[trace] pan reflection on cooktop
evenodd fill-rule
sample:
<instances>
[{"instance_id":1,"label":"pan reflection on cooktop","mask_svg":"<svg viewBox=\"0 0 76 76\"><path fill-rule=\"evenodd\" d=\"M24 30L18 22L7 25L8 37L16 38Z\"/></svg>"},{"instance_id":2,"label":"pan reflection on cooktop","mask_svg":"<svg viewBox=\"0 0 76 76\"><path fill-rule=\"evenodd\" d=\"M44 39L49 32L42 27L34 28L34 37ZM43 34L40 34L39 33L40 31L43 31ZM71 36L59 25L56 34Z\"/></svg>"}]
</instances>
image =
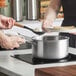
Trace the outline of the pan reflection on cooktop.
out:
<instances>
[{"instance_id":1,"label":"pan reflection on cooktop","mask_svg":"<svg viewBox=\"0 0 76 76\"><path fill-rule=\"evenodd\" d=\"M60 59L45 59L33 58L32 54L27 54L15 55L11 57L13 57L25 62L26 62L33 65L45 64L52 63L58 63L67 62L76 61L76 55L69 53L69 54L66 58Z\"/></svg>"},{"instance_id":2,"label":"pan reflection on cooktop","mask_svg":"<svg viewBox=\"0 0 76 76\"><path fill-rule=\"evenodd\" d=\"M30 43L26 42L25 44L21 44L19 48L15 48L14 50L19 50L30 49L32 48L32 45ZM0 51L5 51L6 49L0 47Z\"/></svg>"}]
</instances>

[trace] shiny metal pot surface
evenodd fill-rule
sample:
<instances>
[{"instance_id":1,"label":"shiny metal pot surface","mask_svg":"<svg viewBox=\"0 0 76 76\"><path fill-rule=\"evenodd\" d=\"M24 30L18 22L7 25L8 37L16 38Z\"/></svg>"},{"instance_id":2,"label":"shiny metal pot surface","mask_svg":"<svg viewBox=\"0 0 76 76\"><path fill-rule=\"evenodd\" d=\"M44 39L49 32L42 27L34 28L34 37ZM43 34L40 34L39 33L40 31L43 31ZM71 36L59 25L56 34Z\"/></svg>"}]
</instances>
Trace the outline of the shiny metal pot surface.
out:
<instances>
[{"instance_id":1,"label":"shiny metal pot surface","mask_svg":"<svg viewBox=\"0 0 76 76\"><path fill-rule=\"evenodd\" d=\"M34 39L32 43L33 43L33 57L45 59L60 59L64 58L68 56L68 49L69 39L67 37L61 36L44 36L42 40L39 40L35 39L37 40Z\"/></svg>"}]
</instances>

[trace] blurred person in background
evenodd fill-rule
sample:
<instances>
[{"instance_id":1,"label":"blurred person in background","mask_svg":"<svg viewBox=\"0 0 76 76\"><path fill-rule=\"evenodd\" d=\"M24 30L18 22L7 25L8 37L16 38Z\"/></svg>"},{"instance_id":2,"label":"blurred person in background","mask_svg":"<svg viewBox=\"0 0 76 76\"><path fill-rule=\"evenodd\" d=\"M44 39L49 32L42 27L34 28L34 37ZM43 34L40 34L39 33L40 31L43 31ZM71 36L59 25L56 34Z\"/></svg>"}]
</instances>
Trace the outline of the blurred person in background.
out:
<instances>
[{"instance_id":1,"label":"blurred person in background","mask_svg":"<svg viewBox=\"0 0 76 76\"><path fill-rule=\"evenodd\" d=\"M63 6L64 19L62 23L62 26L76 26L76 0L50 0L50 5L49 5L46 13L45 16L42 27L43 29L43 30L47 31L47 29L46 28L54 25L53 24L53 23L56 18L57 15L60 9L61 5Z\"/></svg>"}]
</instances>

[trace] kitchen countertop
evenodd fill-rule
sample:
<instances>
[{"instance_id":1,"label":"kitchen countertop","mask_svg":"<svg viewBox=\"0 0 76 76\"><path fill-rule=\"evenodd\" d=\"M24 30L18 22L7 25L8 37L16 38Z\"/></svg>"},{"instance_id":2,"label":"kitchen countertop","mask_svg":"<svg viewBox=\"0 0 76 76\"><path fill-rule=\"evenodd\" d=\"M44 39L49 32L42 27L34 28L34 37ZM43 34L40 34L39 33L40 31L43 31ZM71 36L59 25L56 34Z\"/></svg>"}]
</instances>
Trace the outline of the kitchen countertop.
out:
<instances>
[{"instance_id":1,"label":"kitchen countertop","mask_svg":"<svg viewBox=\"0 0 76 76\"><path fill-rule=\"evenodd\" d=\"M12 57L10 56L13 56L15 54L28 54L32 53L32 49L26 49L24 50L13 50L9 51L11 50L7 51L0 51L0 71L10 76L36 76L34 75L35 73L35 69L40 68L50 67L63 66L72 65L76 65L76 61L72 62L58 63L53 63L49 64L51 63L47 64L37 65L32 65L25 62L19 60ZM72 48L69 48L69 52L75 54L76 54L76 49Z\"/></svg>"},{"instance_id":2,"label":"kitchen countertop","mask_svg":"<svg viewBox=\"0 0 76 76\"><path fill-rule=\"evenodd\" d=\"M12 57L11 56L11 55L18 54L28 54L32 53L32 49L27 49L23 50L14 50L0 51L0 72L2 72L10 76L35 76L35 69L38 68L53 67L60 66L75 65L76 65L76 61L74 62L59 63L48 64L38 65L32 65L25 62L19 60ZM41 23L38 21L26 21L24 20L25 21L19 23L23 23L21 24L25 25L32 28L37 28L35 27L41 28ZM29 36L36 35L31 32L27 30L19 28L20 27L14 27L13 26L12 31L21 33L22 34ZM61 24L62 19L57 19L54 24L59 25ZM69 48L69 52L76 54L76 49L73 48ZM10 33L8 32L12 30L7 30L7 33Z\"/></svg>"}]
</instances>

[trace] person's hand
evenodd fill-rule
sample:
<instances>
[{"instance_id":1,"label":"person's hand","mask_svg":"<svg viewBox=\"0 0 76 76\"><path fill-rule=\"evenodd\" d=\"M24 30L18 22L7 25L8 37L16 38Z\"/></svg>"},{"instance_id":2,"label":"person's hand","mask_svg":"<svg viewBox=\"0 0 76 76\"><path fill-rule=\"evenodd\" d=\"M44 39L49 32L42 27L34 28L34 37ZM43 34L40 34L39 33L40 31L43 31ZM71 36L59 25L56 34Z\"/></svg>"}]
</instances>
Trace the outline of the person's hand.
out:
<instances>
[{"instance_id":1,"label":"person's hand","mask_svg":"<svg viewBox=\"0 0 76 76\"><path fill-rule=\"evenodd\" d=\"M46 13L45 12L44 20L42 25L42 29L45 31L48 31L48 29L46 28L53 27L53 23L56 18L56 13L55 9L54 9L49 6ZM53 1L54 0L52 0L52 1Z\"/></svg>"},{"instance_id":2,"label":"person's hand","mask_svg":"<svg viewBox=\"0 0 76 76\"><path fill-rule=\"evenodd\" d=\"M47 27L48 28L51 27L53 25L53 21L49 19L45 20L44 20L42 24L42 28L44 31L48 31Z\"/></svg>"},{"instance_id":3,"label":"person's hand","mask_svg":"<svg viewBox=\"0 0 76 76\"><path fill-rule=\"evenodd\" d=\"M5 36L5 38L2 38L1 43L0 41L0 46L3 48L8 49L12 49L17 48L21 45L19 44L22 44L26 41L24 39L18 36Z\"/></svg>"},{"instance_id":4,"label":"person's hand","mask_svg":"<svg viewBox=\"0 0 76 76\"><path fill-rule=\"evenodd\" d=\"M15 20L12 18L1 15L0 16L0 29L8 29L12 28L13 24L14 26Z\"/></svg>"}]
</instances>

